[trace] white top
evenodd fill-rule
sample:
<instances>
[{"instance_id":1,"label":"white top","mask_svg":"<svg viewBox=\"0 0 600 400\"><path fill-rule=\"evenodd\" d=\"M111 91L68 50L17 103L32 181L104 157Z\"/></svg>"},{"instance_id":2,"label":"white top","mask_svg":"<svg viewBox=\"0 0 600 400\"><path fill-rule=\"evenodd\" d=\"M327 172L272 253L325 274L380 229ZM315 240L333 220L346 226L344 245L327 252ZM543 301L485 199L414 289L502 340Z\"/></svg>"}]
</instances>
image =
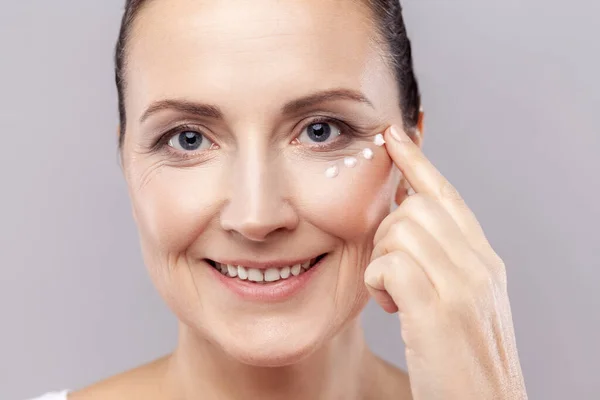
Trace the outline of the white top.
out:
<instances>
[{"instance_id":1,"label":"white top","mask_svg":"<svg viewBox=\"0 0 600 400\"><path fill-rule=\"evenodd\" d=\"M63 390L65 391L47 393L44 395L40 397L30 400L67 400L67 398L68 390Z\"/></svg>"}]
</instances>

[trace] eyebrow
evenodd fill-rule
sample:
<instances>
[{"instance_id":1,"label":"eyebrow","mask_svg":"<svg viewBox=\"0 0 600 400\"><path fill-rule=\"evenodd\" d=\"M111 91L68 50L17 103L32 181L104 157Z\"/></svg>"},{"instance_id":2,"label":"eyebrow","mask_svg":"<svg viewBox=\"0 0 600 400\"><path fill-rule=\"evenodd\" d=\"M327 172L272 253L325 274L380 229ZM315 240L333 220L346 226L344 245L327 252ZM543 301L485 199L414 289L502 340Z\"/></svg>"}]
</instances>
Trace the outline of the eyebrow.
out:
<instances>
[{"instance_id":1,"label":"eyebrow","mask_svg":"<svg viewBox=\"0 0 600 400\"><path fill-rule=\"evenodd\" d=\"M374 107L371 101L364 95L358 91L350 89L333 89L319 92L291 101L282 107L282 114L292 114L310 106L327 101L340 100L348 100L366 104L373 108Z\"/></svg>"},{"instance_id":2,"label":"eyebrow","mask_svg":"<svg viewBox=\"0 0 600 400\"><path fill-rule=\"evenodd\" d=\"M170 110L177 111L202 117L206 117L216 119L223 119L223 114L219 107L207 104L197 103L185 100L161 100L153 103L149 106L140 118L140 124L142 123L150 117L155 114L165 110Z\"/></svg>"},{"instance_id":3,"label":"eyebrow","mask_svg":"<svg viewBox=\"0 0 600 400\"><path fill-rule=\"evenodd\" d=\"M282 108L282 113L286 115L296 113L306 108L322 102L338 100L348 100L366 104L373 108L373 104L365 95L360 92L355 90L354 89L334 89L317 92L291 101L285 104ZM219 120L223 119L224 114L218 106L184 100L161 100L153 103L149 106L140 118L141 124L151 116L165 110L171 110Z\"/></svg>"}]
</instances>

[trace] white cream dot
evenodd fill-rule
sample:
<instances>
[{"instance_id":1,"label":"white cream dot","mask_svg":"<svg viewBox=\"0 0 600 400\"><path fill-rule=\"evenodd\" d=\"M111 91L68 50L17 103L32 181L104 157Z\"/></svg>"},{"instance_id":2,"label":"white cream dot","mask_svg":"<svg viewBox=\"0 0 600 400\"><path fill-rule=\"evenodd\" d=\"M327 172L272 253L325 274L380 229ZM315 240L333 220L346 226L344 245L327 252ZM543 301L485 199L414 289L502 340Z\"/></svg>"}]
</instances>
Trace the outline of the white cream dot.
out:
<instances>
[{"instance_id":1,"label":"white cream dot","mask_svg":"<svg viewBox=\"0 0 600 400\"><path fill-rule=\"evenodd\" d=\"M375 145L379 146L383 146L386 143L384 138L382 134L377 134L374 139L374 141Z\"/></svg>"},{"instance_id":2,"label":"white cream dot","mask_svg":"<svg viewBox=\"0 0 600 400\"><path fill-rule=\"evenodd\" d=\"M358 161L355 157L345 157L344 159L344 163L346 167L351 168L355 167L357 165Z\"/></svg>"},{"instance_id":3,"label":"white cream dot","mask_svg":"<svg viewBox=\"0 0 600 400\"><path fill-rule=\"evenodd\" d=\"M337 166L331 166L326 170L325 174L328 178L332 178L336 177L339 173L339 170Z\"/></svg>"},{"instance_id":4,"label":"white cream dot","mask_svg":"<svg viewBox=\"0 0 600 400\"><path fill-rule=\"evenodd\" d=\"M362 152L363 157L368 160L369 160L373 159L374 155L373 151L369 148L365 148Z\"/></svg>"}]
</instances>

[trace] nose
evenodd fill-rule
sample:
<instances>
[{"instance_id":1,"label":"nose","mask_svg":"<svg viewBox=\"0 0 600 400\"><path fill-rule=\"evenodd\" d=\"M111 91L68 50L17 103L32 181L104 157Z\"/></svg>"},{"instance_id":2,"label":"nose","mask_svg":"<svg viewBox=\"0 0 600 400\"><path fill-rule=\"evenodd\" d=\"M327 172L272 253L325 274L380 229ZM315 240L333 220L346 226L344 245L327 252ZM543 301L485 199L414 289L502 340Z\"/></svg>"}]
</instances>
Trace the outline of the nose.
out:
<instances>
[{"instance_id":1,"label":"nose","mask_svg":"<svg viewBox=\"0 0 600 400\"><path fill-rule=\"evenodd\" d=\"M297 226L299 218L290 201L288 186L281 168L277 168L279 163L279 157L269 157L268 151L259 149L246 150L243 154L239 154L232 166L229 176L229 191L230 195L221 212L220 219L221 226L224 230L237 233L248 240L256 242L262 242L273 236L276 232L291 231Z\"/></svg>"}]
</instances>

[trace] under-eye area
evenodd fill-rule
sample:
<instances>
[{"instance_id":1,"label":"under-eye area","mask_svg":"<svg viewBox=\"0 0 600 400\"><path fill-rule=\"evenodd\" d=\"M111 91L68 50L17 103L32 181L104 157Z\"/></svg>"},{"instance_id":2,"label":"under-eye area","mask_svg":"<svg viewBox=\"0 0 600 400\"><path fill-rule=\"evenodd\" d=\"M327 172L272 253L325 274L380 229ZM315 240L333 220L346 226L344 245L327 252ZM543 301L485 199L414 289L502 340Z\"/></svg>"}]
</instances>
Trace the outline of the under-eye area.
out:
<instances>
[{"instance_id":1,"label":"under-eye area","mask_svg":"<svg viewBox=\"0 0 600 400\"><path fill-rule=\"evenodd\" d=\"M268 284L292 278L300 275L318 266L323 259L328 255L326 253L319 256L303 262L290 265L284 265L276 267L264 268L251 268L246 266L221 263L217 261L209 259L204 259L208 264L223 275L230 278L261 284Z\"/></svg>"}]
</instances>

